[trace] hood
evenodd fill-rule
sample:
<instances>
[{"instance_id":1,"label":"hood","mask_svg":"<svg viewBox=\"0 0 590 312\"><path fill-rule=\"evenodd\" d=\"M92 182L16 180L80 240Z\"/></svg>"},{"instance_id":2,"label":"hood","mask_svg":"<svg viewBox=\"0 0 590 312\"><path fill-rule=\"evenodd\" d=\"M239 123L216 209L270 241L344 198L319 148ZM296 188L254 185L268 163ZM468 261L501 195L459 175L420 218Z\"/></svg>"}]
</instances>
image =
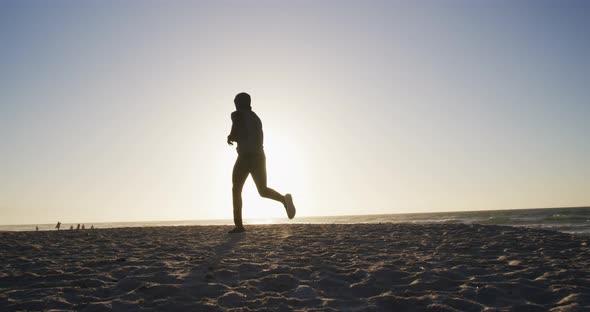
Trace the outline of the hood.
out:
<instances>
[{"instance_id":1,"label":"hood","mask_svg":"<svg viewBox=\"0 0 590 312\"><path fill-rule=\"evenodd\" d=\"M242 111L251 111L251 105L248 103L236 103L235 105L237 110Z\"/></svg>"}]
</instances>

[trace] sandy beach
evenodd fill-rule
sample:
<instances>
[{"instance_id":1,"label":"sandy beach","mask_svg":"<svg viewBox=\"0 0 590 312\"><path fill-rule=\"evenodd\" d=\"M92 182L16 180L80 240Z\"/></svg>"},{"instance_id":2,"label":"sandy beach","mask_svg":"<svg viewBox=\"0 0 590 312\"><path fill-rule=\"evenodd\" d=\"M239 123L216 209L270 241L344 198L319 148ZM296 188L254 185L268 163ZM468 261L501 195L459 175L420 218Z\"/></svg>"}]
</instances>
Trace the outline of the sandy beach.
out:
<instances>
[{"instance_id":1,"label":"sandy beach","mask_svg":"<svg viewBox=\"0 0 590 312\"><path fill-rule=\"evenodd\" d=\"M490 225L449 225L378 224L320 225L295 224L291 225L251 225L244 234L228 235L229 226L195 226L105 229L78 231L0 232L0 311L49 309L95 311L118 310L140 310L242 311L259 310L282 311L300 310L313 311L480 311L506 310L527 311L575 311L590 310L590 260L589 237L541 230Z\"/></svg>"}]
</instances>

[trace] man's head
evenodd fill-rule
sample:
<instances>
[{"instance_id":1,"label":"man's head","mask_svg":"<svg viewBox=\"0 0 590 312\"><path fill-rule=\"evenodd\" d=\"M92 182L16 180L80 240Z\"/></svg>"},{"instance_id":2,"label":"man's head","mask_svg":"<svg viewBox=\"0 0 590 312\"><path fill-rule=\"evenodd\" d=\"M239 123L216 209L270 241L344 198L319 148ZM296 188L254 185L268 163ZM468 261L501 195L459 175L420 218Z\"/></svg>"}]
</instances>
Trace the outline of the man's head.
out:
<instances>
[{"instance_id":1,"label":"man's head","mask_svg":"<svg viewBox=\"0 0 590 312\"><path fill-rule=\"evenodd\" d=\"M250 110L251 108L251 98L249 94L243 92L238 94L237 94L234 100L234 103L236 107L236 109L240 110L244 110L245 109Z\"/></svg>"}]
</instances>

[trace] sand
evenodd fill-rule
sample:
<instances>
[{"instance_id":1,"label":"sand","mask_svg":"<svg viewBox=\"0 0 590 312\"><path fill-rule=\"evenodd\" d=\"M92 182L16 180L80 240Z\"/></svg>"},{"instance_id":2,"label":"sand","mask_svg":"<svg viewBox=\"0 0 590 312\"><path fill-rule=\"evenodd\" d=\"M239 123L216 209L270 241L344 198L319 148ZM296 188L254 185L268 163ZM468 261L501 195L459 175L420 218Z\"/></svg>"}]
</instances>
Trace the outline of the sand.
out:
<instances>
[{"instance_id":1,"label":"sand","mask_svg":"<svg viewBox=\"0 0 590 312\"><path fill-rule=\"evenodd\" d=\"M229 226L198 226L102 229L90 231L0 232L0 311L53 309L92 311L114 310L235 311L265 310L272 311L484 311L505 310L528 311L590 311L590 238L542 230L486 225L447 224L443 225L382 224L323 225L292 224L288 225L253 225L243 234L226 235Z\"/></svg>"}]
</instances>

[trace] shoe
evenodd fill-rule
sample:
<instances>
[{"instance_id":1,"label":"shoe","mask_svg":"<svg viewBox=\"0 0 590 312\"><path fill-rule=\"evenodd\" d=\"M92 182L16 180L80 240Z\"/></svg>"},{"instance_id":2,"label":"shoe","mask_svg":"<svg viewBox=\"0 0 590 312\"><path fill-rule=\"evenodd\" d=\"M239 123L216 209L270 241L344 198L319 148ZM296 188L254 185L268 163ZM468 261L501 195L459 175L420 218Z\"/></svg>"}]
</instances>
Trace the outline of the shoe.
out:
<instances>
[{"instance_id":1,"label":"shoe","mask_svg":"<svg viewBox=\"0 0 590 312\"><path fill-rule=\"evenodd\" d=\"M289 219L293 219L295 217L296 211L291 194L286 194L285 197L285 206L287 213Z\"/></svg>"},{"instance_id":2,"label":"shoe","mask_svg":"<svg viewBox=\"0 0 590 312\"><path fill-rule=\"evenodd\" d=\"M238 226L234 227L235 228L227 232L230 234L239 233L245 232L245 228L243 227L236 227Z\"/></svg>"}]
</instances>

